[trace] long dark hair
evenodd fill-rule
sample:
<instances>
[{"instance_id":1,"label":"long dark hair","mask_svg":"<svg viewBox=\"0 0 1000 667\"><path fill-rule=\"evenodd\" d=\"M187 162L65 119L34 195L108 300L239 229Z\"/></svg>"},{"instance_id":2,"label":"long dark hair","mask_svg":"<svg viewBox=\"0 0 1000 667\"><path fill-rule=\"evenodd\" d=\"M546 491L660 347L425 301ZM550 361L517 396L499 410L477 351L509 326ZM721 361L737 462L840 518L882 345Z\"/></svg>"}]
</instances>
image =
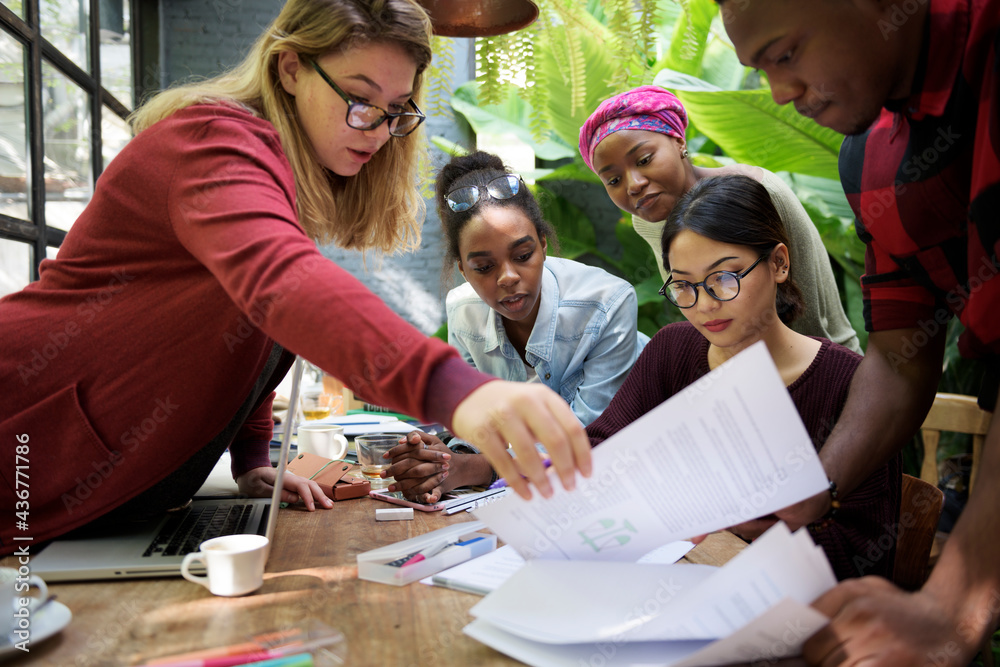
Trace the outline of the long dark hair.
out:
<instances>
[{"instance_id":1,"label":"long dark hair","mask_svg":"<svg viewBox=\"0 0 1000 667\"><path fill-rule=\"evenodd\" d=\"M726 175L701 179L679 200L668 217L663 231L661 248L664 266L669 270L668 251L673 241L681 231L688 230L713 241L752 248L760 255L768 254L779 244L790 245L783 221L775 208L765 187L754 179L741 175ZM789 278L777 286L776 307L780 320L787 325L802 313L805 307L801 292L793 280L792 267L789 267Z\"/></svg>"},{"instance_id":2,"label":"long dark hair","mask_svg":"<svg viewBox=\"0 0 1000 667\"><path fill-rule=\"evenodd\" d=\"M558 252L558 243L555 231L551 224L544 219L538 204L526 185L522 184L517 194L513 198L499 200L485 195L470 209L460 212L451 211L444 196L458 187L477 186L485 190L487 184L494 179L513 172L504 165L502 159L491 153L478 151L465 156L454 157L440 171L436 181L436 194L437 206L446 241L446 254L444 262L444 272L449 273L459 257L459 236L466 224L486 206L517 207L532 222L540 239L545 238L553 252Z\"/></svg>"}]
</instances>

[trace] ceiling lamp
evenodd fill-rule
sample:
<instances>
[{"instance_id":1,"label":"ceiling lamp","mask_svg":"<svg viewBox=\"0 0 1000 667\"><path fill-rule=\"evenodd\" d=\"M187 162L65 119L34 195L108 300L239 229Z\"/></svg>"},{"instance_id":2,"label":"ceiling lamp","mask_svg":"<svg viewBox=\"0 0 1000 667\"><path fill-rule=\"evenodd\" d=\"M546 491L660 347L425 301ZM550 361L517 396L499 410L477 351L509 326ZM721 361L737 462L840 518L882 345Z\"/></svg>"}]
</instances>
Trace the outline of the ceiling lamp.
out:
<instances>
[{"instance_id":1,"label":"ceiling lamp","mask_svg":"<svg viewBox=\"0 0 1000 667\"><path fill-rule=\"evenodd\" d=\"M417 0L429 14L435 35L454 37L481 37L498 35L517 31L531 24L539 14L539 7L530 0Z\"/></svg>"}]
</instances>

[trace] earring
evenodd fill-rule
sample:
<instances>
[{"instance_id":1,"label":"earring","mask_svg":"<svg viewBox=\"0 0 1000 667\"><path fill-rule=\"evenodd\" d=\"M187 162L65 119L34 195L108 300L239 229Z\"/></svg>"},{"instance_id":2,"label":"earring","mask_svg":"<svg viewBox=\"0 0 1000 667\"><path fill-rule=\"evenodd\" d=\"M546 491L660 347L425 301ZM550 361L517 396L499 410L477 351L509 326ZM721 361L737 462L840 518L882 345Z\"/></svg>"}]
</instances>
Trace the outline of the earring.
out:
<instances>
[{"instance_id":1,"label":"earring","mask_svg":"<svg viewBox=\"0 0 1000 667\"><path fill-rule=\"evenodd\" d=\"M688 158L689 154L688 150L685 147L681 152L681 158L684 159Z\"/></svg>"}]
</instances>

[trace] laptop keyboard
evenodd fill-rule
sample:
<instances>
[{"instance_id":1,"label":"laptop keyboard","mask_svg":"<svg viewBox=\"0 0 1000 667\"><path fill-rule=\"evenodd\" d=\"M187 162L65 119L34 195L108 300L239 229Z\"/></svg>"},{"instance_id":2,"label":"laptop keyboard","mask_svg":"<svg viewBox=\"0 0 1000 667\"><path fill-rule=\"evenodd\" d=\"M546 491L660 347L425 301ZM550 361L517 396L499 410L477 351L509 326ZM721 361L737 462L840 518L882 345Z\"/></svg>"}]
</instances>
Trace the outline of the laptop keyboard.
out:
<instances>
[{"instance_id":1,"label":"laptop keyboard","mask_svg":"<svg viewBox=\"0 0 1000 667\"><path fill-rule=\"evenodd\" d=\"M188 508L172 514L158 534L143 553L143 557L172 556L183 555L197 550L202 541L223 535L243 533L252 513L253 504L234 504L223 506Z\"/></svg>"}]
</instances>

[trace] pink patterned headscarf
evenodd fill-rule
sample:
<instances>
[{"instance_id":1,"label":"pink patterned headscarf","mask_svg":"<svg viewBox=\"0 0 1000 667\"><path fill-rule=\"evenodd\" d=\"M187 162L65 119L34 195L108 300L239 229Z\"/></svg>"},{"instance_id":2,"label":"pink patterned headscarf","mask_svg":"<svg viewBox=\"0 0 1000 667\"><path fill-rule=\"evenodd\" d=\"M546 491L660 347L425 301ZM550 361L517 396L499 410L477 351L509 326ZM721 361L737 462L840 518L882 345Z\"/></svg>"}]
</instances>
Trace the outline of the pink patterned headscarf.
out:
<instances>
[{"instance_id":1,"label":"pink patterned headscarf","mask_svg":"<svg viewBox=\"0 0 1000 667\"><path fill-rule=\"evenodd\" d=\"M603 101L581 128L579 136L579 150L587 166L593 170L593 156L598 144L610 134L623 130L644 130L658 132L683 139L688 120L684 107L674 94L658 86L647 85L638 87Z\"/></svg>"}]
</instances>

